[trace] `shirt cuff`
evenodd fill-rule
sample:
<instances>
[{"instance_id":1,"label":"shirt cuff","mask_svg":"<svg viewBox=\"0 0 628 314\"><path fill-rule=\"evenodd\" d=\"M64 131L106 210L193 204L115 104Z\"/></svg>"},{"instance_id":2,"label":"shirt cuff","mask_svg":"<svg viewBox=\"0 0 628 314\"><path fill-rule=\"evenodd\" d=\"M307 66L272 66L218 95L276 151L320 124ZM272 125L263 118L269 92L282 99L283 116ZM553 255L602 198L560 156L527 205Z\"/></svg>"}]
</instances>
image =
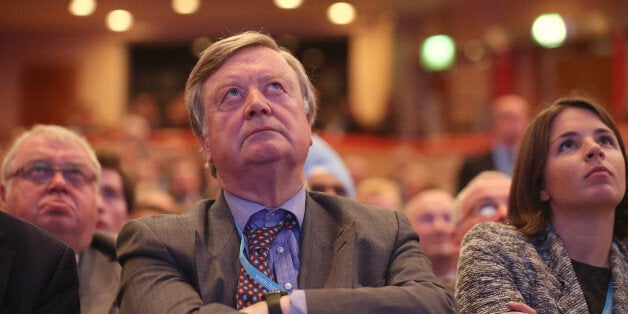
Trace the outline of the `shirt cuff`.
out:
<instances>
[{"instance_id":1,"label":"shirt cuff","mask_svg":"<svg viewBox=\"0 0 628 314\"><path fill-rule=\"evenodd\" d=\"M305 295L305 291L303 290L294 290L290 295L290 313L293 314L307 314L307 308Z\"/></svg>"}]
</instances>

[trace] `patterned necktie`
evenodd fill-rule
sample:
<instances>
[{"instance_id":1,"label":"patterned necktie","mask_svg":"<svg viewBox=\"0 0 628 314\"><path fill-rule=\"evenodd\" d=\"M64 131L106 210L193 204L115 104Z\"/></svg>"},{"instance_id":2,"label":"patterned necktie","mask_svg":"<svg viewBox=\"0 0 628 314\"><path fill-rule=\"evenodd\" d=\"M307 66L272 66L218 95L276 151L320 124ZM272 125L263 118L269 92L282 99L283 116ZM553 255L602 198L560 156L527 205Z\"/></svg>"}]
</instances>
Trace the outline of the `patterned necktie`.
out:
<instances>
[{"instance_id":1,"label":"patterned necktie","mask_svg":"<svg viewBox=\"0 0 628 314\"><path fill-rule=\"evenodd\" d=\"M288 212L275 227L261 227L253 230L248 223L244 233L247 236L250 254L248 260L252 265L271 279L275 280L274 272L269 267L269 262L270 248L277 234L284 228L291 229L298 225L295 216ZM236 296L237 308L238 310L249 306L261 300L264 293L267 292L263 285L259 284L251 278L242 266L239 273Z\"/></svg>"}]
</instances>

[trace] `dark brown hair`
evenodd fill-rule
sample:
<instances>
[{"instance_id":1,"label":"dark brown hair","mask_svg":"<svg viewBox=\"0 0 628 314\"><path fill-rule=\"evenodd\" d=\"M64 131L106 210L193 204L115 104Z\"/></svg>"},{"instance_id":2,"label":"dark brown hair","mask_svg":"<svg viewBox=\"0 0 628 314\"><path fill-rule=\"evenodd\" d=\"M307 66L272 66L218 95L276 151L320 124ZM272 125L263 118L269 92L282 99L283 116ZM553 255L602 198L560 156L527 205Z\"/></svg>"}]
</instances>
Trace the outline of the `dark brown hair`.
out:
<instances>
[{"instance_id":1,"label":"dark brown hair","mask_svg":"<svg viewBox=\"0 0 628 314\"><path fill-rule=\"evenodd\" d=\"M588 110L596 114L605 125L613 132L616 137L624 159L624 167L628 170L628 164L623 140L616 124L606 109L591 99L579 96L573 96L560 99L548 105L533 119L525 132L515 164L509 202L508 221L522 233L526 235L534 235L543 230L551 220L549 203L541 200L539 192L543 189L544 173L550 145L550 131L555 118L562 112L570 108L580 108ZM624 196L616 207L614 230L614 235L621 239L626 235L627 231L625 227L628 216L628 202L627 195L624 191Z\"/></svg>"},{"instance_id":2,"label":"dark brown hair","mask_svg":"<svg viewBox=\"0 0 628 314\"><path fill-rule=\"evenodd\" d=\"M122 164L121 156L111 149L101 148L96 151L97 158L103 170L106 169L111 169L119 173L122 180L122 185L125 202L127 206L127 213L130 213L133 209L135 201L135 180Z\"/></svg>"}]
</instances>

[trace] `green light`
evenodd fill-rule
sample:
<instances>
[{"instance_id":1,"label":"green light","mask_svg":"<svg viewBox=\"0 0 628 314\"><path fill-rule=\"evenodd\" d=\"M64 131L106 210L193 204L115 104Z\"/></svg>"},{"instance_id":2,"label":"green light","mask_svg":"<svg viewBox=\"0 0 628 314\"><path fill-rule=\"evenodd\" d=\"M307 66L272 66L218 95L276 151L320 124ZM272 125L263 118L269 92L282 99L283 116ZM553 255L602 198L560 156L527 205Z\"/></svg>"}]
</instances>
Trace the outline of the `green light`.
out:
<instances>
[{"instance_id":1,"label":"green light","mask_svg":"<svg viewBox=\"0 0 628 314\"><path fill-rule=\"evenodd\" d=\"M560 14L554 13L546 13L548 14L543 14L536 18L531 29L533 39L541 46L549 48L559 47L563 44L567 36L567 29L564 21Z\"/></svg>"},{"instance_id":2,"label":"green light","mask_svg":"<svg viewBox=\"0 0 628 314\"><path fill-rule=\"evenodd\" d=\"M444 35L436 35L428 38L423 42L419 55L422 66L429 71L441 71L449 69L455 61L455 44L451 37Z\"/></svg>"}]
</instances>

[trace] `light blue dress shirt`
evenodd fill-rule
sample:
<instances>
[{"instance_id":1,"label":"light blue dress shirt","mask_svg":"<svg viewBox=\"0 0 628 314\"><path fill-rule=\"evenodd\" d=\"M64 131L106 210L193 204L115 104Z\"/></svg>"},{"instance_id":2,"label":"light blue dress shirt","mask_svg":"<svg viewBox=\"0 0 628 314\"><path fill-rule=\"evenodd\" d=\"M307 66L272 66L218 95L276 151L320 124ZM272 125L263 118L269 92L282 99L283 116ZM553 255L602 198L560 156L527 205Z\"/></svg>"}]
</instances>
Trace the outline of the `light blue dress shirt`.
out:
<instances>
[{"instance_id":1,"label":"light blue dress shirt","mask_svg":"<svg viewBox=\"0 0 628 314\"><path fill-rule=\"evenodd\" d=\"M283 210L290 212L297 218L298 228L288 229L282 229L276 237L270 248L269 268L274 271L277 283L291 293L291 304L290 313L307 313L305 295L303 290L298 290L298 278L300 263L299 256L301 231L305 208L306 191L304 187L287 201L276 208L267 208L263 205L240 198L224 190L224 196L236 223L243 231L249 222L252 228L275 226L284 216ZM248 257L248 245L245 245Z\"/></svg>"}]
</instances>

